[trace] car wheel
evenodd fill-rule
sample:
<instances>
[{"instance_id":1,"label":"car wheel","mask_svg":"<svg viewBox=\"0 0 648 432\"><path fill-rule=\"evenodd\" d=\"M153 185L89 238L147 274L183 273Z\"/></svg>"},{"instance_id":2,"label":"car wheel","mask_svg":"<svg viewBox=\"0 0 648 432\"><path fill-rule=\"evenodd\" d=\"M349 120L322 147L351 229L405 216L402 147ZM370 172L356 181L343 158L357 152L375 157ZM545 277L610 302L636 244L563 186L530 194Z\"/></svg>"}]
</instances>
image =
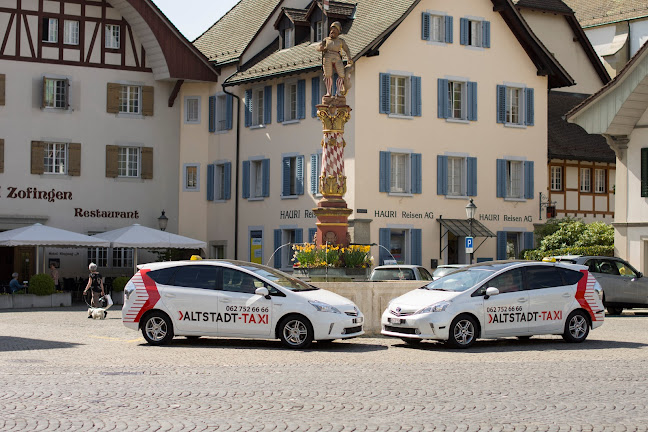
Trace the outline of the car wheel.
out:
<instances>
[{"instance_id":1,"label":"car wheel","mask_svg":"<svg viewBox=\"0 0 648 432\"><path fill-rule=\"evenodd\" d=\"M297 315L291 315L282 320L279 325L279 337L284 346L295 349L302 349L307 347L312 343L314 335L311 323L304 317Z\"/></svg>"},{"instance_id":2,"label":"car wheel","mask_svg":"<svg viewBox=\"0 0 648 432\"><path fill-rule=\"evenodd\" d=\"M566 320L564 332L562 336L566 342L575 343L583 342L587 338L589 331L589 323L585 312L578 310L571 313Z\"/></svg>"},{"instance_id":3,"label":"car wheel","mask_svg":"<svg viewBox=\"0 0 648 432\"><path fill-rule=\"evenodd\" d=\"M142 333L145 340L152 345L163 345L168 343L173 337L173 327L171 322L167 315L161 312L156 311L147 315L141 326Z\"/></svg>"},{"instance_id":4,"label":"car wheel","mask_svg":"<svg viewBox=\"0 0 648 432\"><path fill-rule=\"evenodd\" d=\"M460 315L453 320L450 329L448 344L455 348L467 348L473 345L476 339L477 333L477 324L474 318L468 315Z\"/></svg>"},{"instance_id":5,"label":"car wheel","mask_svg":"<svg viewBox=\"0 0 648 432\"><path fill-rule=\"evenodd\" d=\"M613 315L621 315L623 310L623 308L621 307L606 307L608 314Z\"/></svg>"},{"instance_id":6,"label":"car wheel","mask_svg":"<svg viewBox=\"0 0 648 432\"><path fill-rule=\"evenodd\" d=\"M422 339L400 338L406 343L406 344L415 346L416 345L420 344L422 341Z\"/></svg>"}]
</instances>

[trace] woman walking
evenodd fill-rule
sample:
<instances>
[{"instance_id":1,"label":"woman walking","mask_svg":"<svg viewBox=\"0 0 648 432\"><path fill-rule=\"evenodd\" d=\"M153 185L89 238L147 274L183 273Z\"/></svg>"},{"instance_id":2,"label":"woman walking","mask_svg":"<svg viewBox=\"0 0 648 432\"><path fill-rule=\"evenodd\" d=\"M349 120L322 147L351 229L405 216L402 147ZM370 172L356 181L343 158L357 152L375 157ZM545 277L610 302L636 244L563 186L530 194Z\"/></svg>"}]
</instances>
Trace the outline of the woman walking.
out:
<instances>
[{"instance_id":1,"label":"woman walking","mask_svg":"<svg viewBox=\"0 0 648 432\"><path fill-rule=\"evenodd\" d=\"M104 287L102 278L101 274L97 270L97 265L94 263L90 263L89 266L90 273L87 285L83 293L85 295L89 289L92 289L92 299L91 306L95 308L100 308L100 298L104 296ZM89 315L88 318L92 318Z\"/></svg>"}]
</instances>

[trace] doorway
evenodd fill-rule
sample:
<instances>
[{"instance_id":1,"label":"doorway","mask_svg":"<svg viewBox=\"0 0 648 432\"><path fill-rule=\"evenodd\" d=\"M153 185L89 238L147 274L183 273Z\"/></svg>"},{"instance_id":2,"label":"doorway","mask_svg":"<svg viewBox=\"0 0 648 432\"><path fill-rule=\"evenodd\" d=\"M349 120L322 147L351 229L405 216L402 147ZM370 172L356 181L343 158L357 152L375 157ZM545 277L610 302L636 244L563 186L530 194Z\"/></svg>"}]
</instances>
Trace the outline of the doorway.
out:
<instances>
[{"instance_id":1,"label":"doorway","mask_svg":"<svg viewBox=\"0 0 648 432\"><path fill-rule=\"evenodd\" d=\"M447 264L459 264L459 237L452 232L448 231L447 237L448 245L447 249L448 255Z\"/></svg>"},{"instance_id":2,"label":"doorway","mask_svg":"<svg viewBox=\"0 0 648 432\"><path fill-rule=\"evenodd\" d=\"M35 272L35 247L14 247L15 251L14 266L15 271L19 273L19 282L29 281L31 277Z\"/></svg>"}]
</instances>

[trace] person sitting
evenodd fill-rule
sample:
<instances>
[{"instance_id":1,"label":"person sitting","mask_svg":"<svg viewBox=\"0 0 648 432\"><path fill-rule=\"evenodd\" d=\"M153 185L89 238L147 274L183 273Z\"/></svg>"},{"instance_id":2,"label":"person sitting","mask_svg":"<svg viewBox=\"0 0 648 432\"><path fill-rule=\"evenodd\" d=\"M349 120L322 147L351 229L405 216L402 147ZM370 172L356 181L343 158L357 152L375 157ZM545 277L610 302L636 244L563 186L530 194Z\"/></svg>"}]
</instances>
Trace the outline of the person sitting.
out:
<instances>
[{"instance_id":1,"label":"person sitting","mask_svg":"<svg viewBox=\"0 0 648 432\"><path fill-rule=\"evenodd\" d=\"M12 279L10 282L9 287L12 294L18 291L26 289L24 288L26 287L18 282L18 278L19 274L15 272L12 275Z\"/></svg>"}]
</instances>

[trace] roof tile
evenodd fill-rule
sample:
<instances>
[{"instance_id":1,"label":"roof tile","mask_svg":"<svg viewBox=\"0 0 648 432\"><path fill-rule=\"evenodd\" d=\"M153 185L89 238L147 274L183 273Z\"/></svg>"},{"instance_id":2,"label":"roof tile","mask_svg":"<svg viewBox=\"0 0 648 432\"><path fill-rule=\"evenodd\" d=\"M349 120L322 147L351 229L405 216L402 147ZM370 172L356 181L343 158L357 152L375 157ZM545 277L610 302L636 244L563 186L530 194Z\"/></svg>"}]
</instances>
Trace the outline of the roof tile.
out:
<instances>
[{"instance_id":1,"label":"roof tile","mask_svg":"<svg viewBox=\"0 0 648 432\"><path fill-rule=\"evenodd\" d=\"M567 5L573 9L579 22L583 27L587 27L605 24L623 20L648 16L648 2L645 0L564 0Z\"/></svg>"}]
</instances>

